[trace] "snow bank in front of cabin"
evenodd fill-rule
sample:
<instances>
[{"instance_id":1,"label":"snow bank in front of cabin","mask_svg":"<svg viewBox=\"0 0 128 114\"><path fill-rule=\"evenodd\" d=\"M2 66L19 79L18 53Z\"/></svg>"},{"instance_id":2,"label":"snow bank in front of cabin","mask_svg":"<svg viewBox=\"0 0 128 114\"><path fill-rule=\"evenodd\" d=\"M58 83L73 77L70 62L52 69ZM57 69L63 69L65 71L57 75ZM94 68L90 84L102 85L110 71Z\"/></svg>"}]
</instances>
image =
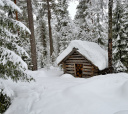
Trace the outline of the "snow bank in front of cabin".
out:
<instances>
[{"instance_id":1,"label":"snow bank in front of cabin","mask_svg":"<svg viewBox=\"0 0 128 114\"><path fill-rule=\"evenodd\" d=\"M27 73L34 77L36 81L34 82L29 83L23 82L14 83L10 80L5 80L7 81L1 80L14 92L13 94L13 98L12 103L8 110L7 110L5 114L126 114L128 109L128 74L124 73L114 74L112 74L97 76L90 78L86 79L82 78L69 78L72 76L67 74L63 75L61 70L54 68L56 69L46 70L48 69L43 69L36 71L27 71Z\"/></svg>"},{"instance_id":2,"label":"snow bank in front of cabin","mask_svg":"<svg viewBox=\"0 0 128 114\"><path fill-rule=\"evenodd\" d=\"M75 41L71 41L71 42L67 48L61 53L57 59L57 64L58 64L71 52L74 47L78 49L77 51L87 58L89 60L96 66L100 69L98 70L102 70L108 67L108 60L107 51L106 51L103 49L97 44L93 42L84 41L78 40L73 40Z\"/></svg>"},{"instance_id":3,"label":"snow bank in front of cabin","mask_svg":"<svg viewBox=\"0 0 128 114\"><path fill-rule=\"evenodd\" d=\"M120 111L113 114L128 114L128 110L123 110L125 111Z\"/></svg>"},{"instance_id":4,"label":"snow bank in front of cabin","mask_svg":"<svg viewBox=\"0 0 128 114\"><path fill-rule=\"evenodd\" d=\"M63 78L75 78L73 75L69 74L64 74L60 77Z\"/></svg>"}]
</instances>

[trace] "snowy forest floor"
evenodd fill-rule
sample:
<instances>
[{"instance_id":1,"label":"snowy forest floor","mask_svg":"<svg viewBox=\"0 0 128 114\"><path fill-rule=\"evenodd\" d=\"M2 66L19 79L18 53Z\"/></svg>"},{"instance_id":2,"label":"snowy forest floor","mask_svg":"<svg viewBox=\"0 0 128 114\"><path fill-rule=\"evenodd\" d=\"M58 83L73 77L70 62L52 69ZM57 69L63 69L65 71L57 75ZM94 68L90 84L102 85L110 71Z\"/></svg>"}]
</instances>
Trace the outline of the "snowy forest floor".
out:
<instances>
[{"instance_id":1,"label":"snowy forest floor","mask_svg":"<svg viewBox=\"0 0 128 114\"><path fill-rule=\"evenodd\" d=\"M69 74L65 74L57 68L52 68L51 70L43 69L41 69L37 71L27 71L27 73L31 75L34 79L35 77L35 82L33 81L29 82L31 83L25 82L21 82L15 83L10 80L2 80L7 89L6 90L13 98L12 103L8 110L7 110L5 114L128 114L128 74L124 73L114 74L112 74L97 76L90 78L86 79L82 78L75 78Z\"/></svg>"}]
</instances>

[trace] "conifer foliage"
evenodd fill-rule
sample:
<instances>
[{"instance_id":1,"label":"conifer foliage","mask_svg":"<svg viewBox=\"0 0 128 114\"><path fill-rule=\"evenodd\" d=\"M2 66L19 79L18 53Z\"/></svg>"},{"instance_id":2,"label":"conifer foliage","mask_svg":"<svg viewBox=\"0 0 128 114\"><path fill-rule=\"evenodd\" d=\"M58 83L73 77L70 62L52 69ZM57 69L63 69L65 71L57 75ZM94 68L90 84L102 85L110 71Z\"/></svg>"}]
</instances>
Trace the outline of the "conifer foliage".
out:
<instances>
[{"instance_id":1,"label":"conifer foliage","mask_svg":"<svg viewBox=\"0 0 128 114\"><path fill-rule=\"evenodd\" d=\"M106 29L107 25L106 27L106 22L104 13L103 9L105 9L104 5L102 5L106 3L103 1L97 0L99 1L93 0L95 1L89 0L80 0L80 1L77 7L77 11L75 17L75 23L77 28L78 28L77 32L77 36L75 36L82 40L85 40L95 42L102 46L103 47L105 46L106 42L107 34Z\"/></svg>"},{"instance_id":2,"label":"conifer foliage","mask_svg":"<svg viewBox=\"0 0 128 114\"><path fill-rule=\"evenodd\" d=\"M126 65L125 67L127 61L126 57L128 56L127 51L127 39L128 35L126 29L127 29L126 24L126 12L124 8L124 6L121 1L117 0L116 5L116 6L113 12L114 12L113 15L113 58L115 71L118 72L126 71L127 70Z\"/></svg>"},{"instance_id":3,"label":"conifer foliage","mask_svg":"<svg viewBox=\"0 0 128 114\"><path fill-rule=\"evenodd\" d=\"M21 13L22 12L18 6L13 2L10 0L0 0L0 78L6 79L11 78L12 80L17 82L19 80L31 80L31 76L29 79L25 71L27 69L27 65L24 61L25 59L29 57L27 53L23 48L21 42L22 41L23 41L22 37L19 36L21 36L20 33L25 34L26 32L30 33L29 29L23 24L19 21L18 21L13 18L15 14L13 12L17 11L17 12ZM7 93L3 93L4 89L3 91L4 88L0 85L0 113L2 113L9 107L11 100L10 102L10 98L5 94ZM0 82L1 85L2 82Z\"/></svg>"},{"instance_id":4,"label":"conifer foliage","mask_svg":"<svg viewBox=\"0 0 128 114\"><path fill-rule=\"evenodd\" d=\"M55 35L57 42L58 46L56 47L58 52L56 53L59 53L63 51L68 45L69 43L72 39L73 38L72 33L71 18L69 17L69 13L67 9L68 9L68 1L66 0L58 0L57 4L56 2L56 8L55 6L54 11L56 19L56 23L54 32L56 32L55 34L57 35Z\"/></svg>"},{"instance_id":5,"label":"conifer foliage","mask_svg":"<svg viewBox=\"0 0 128 114\"><path fill-rule=\"evenodd\" d=\"M14 19L13 18L13 11L17 11L21 13L21 11L18 6L15 5L12 1L8 0L1 0L0 15L0 34L1 35L0 40L0 73L1 77L7 79L5 78L9 77L15 81L20 80L18 79L24 80L28 78L24 72L25 69L27 69L27 65L22 58L26 58L29 57L25 50L18 44L20 41L20 39L18 35L18 31L26 32L26 31L30 33L29 29L21 23L21 22ZM7 12L10 11L9 13ZM7 14L9 15L6 15Z\"/></svg>"}]
</instances>

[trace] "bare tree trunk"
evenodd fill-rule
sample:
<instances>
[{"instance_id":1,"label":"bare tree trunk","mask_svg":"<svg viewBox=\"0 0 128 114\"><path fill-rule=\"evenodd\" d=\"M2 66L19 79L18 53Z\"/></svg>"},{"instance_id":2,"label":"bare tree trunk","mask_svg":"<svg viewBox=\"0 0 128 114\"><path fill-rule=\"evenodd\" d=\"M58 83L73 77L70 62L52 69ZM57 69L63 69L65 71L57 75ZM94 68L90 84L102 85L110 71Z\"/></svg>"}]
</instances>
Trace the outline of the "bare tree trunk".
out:
<instances>
[{"instance_id":1,"label":"bare tree trunk","mask_svg":"<svg viewBox=\"0 0 128 114\"><path fill-rule=\"evenodd\" d=\"M108 9L109 25L108 28L108 66L111 74L113 72L112 63L112 10L113 4L113 0L109 0Z\"/></svg>"},{"instance_id":2,"label":"bare tree trunk","mask_svg":"<svg viewBox=\"0 0 128 114\"><path fill-rule=\"evenodd\" d=\"M27 0L28 16L29 26L29 28L31 32L30 39L31 47L31 51L32 65L32 70L37 70L37 61L36 50L36 46L34 32L33 18L32 11L32 7L31 0Z\"/></svg>"},{"instance_id":3,"label":"bare tree trunk","mask_svg":"<svg viewBox=\"0 0 128 114\"><path fill-rule=\"evenodd\" d=\"M51 21L51 14L50 9L49 0L47 0L47 4L48 12L48 23L49 29L49 33L50 47L50 56L52 56L53 52L53 45L52 34Z\"/></svg>"},{"instance_id":4,"label":"bare tree trunk","mask_svg":"<svg viewBox=\"0 0 128 114\"><path fill-rule=\"evenodd\" d=\"M18 20L18 14L16 10L16 20ZM16 0L14 0L15 5L16 4Z\"/></svg>"}]
</instances>

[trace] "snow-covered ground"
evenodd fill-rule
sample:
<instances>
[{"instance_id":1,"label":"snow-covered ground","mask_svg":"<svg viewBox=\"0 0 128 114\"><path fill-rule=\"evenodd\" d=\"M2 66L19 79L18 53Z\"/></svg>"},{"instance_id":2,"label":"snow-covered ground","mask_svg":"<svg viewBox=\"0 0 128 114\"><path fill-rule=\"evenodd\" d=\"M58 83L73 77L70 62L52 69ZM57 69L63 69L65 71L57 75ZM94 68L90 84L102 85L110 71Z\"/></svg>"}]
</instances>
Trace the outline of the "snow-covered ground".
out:
<instances>
[{"instance_id":1,"label":"snow-covered ground","mask_svg":"<svg viewBox=\"0 0 128 114\"><path fill-rule=\"evenodd\" d=\"M42 69L38 71L27 71L28 74L32 75L32 77L34 77L36 81L30 83L26 82L22 82L14 83L10 80L3 81L5 80L0 79L6 87L6 92L11 96L12 94L13 101L12 99L12 104L9 108L5 114L128 114L128 74L125 73L113 74L98 76L94 76L96 77L86 79L82 78L75 78L68 74L62 75L62 71L56 68L52 68L51 70Z\"/></svg>"}]
</instances>

